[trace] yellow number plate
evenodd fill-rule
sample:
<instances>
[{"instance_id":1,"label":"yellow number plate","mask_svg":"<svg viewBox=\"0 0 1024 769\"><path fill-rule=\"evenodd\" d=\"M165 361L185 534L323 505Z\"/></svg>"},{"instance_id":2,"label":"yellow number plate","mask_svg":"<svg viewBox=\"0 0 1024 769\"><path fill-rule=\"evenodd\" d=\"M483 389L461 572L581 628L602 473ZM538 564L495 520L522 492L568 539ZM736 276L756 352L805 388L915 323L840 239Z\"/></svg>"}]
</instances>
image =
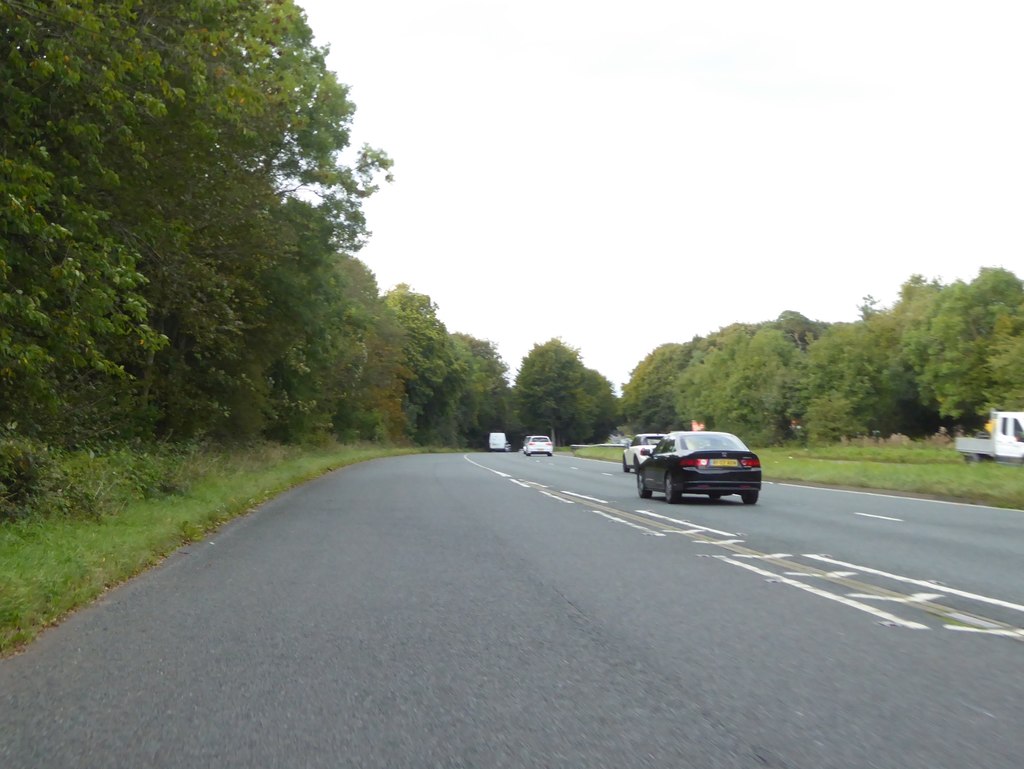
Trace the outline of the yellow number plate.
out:
<instances>
[{"instance_id":1,"label":"yellow number plate","mask_svg":"<svg viewBox=\"0 0 1024 769\"><path fill-rule=\"evenodd\" d=\"M735 459L711 459L710 462L711 465L717 467L739 467L739 462Z\"/></svg>"}]
</instances>

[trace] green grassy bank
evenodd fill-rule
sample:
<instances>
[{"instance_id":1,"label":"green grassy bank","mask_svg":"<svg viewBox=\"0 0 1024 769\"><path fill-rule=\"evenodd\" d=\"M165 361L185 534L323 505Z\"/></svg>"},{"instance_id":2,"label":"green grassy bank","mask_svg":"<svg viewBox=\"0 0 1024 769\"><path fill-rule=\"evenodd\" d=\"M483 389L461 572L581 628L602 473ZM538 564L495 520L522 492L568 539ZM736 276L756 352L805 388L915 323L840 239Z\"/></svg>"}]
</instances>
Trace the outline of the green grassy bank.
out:
<instances>
[{"instance_id":1,"label":"green grassy bank","mask_svg":"<svg viewBox=\"0 0 1024 769\"><path fill-rule=\"evenodd\" d=\"M156 563L171 552L285 490L337 468L375 458L423 451L407 448L353 447L288 448L276 446L262 446L229 453L198 452L179 457L173 470L174 479L169 491L152 494L116 494L108 490L119 483L110 473L124 473L124 466L93 458L91 473L87 469L76 476L80 483L100 487L100 504L87 515L29 515L0 524L0 654L9 653L34 638L39 631L116 585ZM77 457L71 463L84 464L89 458Z\"/></svg>"}]
</instances>

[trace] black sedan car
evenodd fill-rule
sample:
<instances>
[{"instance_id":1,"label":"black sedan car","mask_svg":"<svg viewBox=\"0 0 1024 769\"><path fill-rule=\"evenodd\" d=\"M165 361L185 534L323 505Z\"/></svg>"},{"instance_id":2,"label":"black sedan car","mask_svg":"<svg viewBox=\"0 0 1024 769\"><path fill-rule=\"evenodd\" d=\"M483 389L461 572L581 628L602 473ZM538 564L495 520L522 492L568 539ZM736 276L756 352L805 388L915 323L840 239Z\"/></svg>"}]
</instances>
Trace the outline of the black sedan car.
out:
<instances>
[{"instance_id":1,"label":"black sedan car","mask_svg":"<svg viewBox=\"0 0 1024 769\"><path fill-rule=\"evenodd\" d=\"M758 500L762 477L760 458L737 437L727 432L670 432L658 443L650 457L637 470L637 485L639 497L649 499L655 491L664 493L667 503L679 503L683 494L706 495L715 501L725 495L738 494L745 504L755 504Z\"/></svg>"}]
</instances>

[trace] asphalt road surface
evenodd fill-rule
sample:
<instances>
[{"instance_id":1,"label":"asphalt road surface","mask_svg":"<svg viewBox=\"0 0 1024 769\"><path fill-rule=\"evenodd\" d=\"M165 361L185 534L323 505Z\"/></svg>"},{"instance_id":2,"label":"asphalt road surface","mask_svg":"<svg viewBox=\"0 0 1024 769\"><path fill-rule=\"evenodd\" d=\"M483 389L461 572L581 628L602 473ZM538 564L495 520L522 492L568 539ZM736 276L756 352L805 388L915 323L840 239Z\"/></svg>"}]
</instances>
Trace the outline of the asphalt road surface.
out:
<instances>
[{"instance_id":1,"label":"asphalt road surface","mask_svg":"<svg viewBox=\"0 0 1024 769\"><path fill-rule=\"evenodd\" d=\"M0 661L0 768L201 767L605 767L847 769L1021 769L1024 751L1024 512L768 483L757 506L687 497L679 505L637 498L634 476L617 465L573 458L476 453L400 457L349 467L294 490L188 548L54 628L19 655Z\"/></svg>"}]
</instances>

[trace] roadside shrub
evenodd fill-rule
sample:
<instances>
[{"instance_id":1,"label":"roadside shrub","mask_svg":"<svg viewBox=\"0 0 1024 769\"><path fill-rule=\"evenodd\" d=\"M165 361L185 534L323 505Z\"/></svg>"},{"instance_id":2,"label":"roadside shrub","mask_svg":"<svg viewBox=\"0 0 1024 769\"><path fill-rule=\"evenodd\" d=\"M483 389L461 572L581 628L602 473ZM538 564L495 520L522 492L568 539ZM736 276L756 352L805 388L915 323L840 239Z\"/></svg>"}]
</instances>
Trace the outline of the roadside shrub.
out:
<instances>
[{"instance_id":1,"label":"roadside shrub","mask_svg":"<svg viewBox=\"0 0 1024 769\"><path fill-rule=\"evenodd\" d=\"M97 517L98 511L95 496L87 485L79 482L66 464L64 455L33 439L9 434L0 435L0 522L25 518L32 515Z\"/></svg>"},{"instance_id":2,"label":"roadside shrub","mask_svg":"<svg viewBox=\"0 0 1024 769\"><path fill-rule=\"evenodd\" d=\"M122 446L72 452L57 451L36 440L8 434L0 434L0 523L35 516L44 518L61 517L95 519L103 515L116 514L132 501L186 493L192 480L201 473L203 452L195 446Z\"/></svg>"},{"instance_id":3,"label":"roadside shrub","mask_svg":"<svg viewBox=\"0 0 1024 769\"><path fill-rule=\"evenodd\" d=\"M34 497L38 494L40 479L51 462L49 453L43 444L28 437L0 433L0 520L11 520L22 517L26 514Z\"/></svg>"},{"instance_id":4,"label":"roadside shrub","mask_svg":"<svg viewBox=\"0 0 1024 769\"><path fill-rule=\"evenodd\" d=\"M100 454L91 453L77 457L77 461L99 477L103 483L102 495L109 502L105 507L120 507L123 502L139 499L149 499L184 493L188 490L193 470L193 458L196 451L193 447L163 446L143 447L134 446L107 448Z\"/></svg>"},{"instance_id":5,"label":"roadside shrub","mask_svg":"<svg viewBox=\"0 0 1024 769\"><path fill-rule=\"evenodd\" d=\"M808 405L805 415L805 424L808 443L812 445L825 445L835 443L861 432L861 428L854 416L852 403L842 395L833 394L813 399Z\"/></svg>"}]
</instances>

